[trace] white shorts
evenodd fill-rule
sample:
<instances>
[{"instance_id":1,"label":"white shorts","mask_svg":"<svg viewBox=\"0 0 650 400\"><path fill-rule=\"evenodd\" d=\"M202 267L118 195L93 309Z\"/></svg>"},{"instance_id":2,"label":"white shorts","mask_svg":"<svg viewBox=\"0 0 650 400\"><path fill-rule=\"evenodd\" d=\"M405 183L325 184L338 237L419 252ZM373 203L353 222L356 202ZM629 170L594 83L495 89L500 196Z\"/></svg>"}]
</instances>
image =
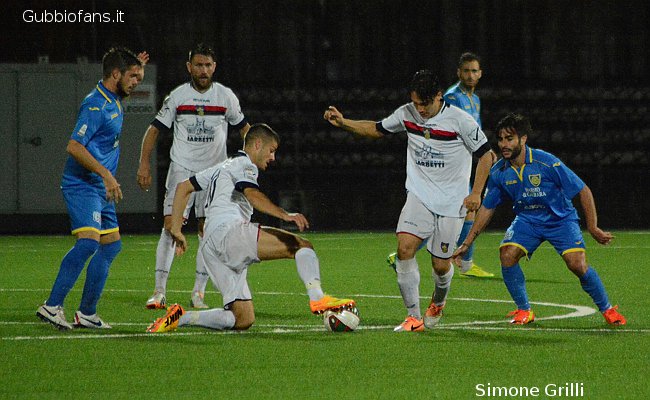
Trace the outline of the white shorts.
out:
<instances>
[{"instance_id":1,"label":"white shorts","mask_svg":"<svg viewBox=\"0 0 650 400\"><path fill-rule=\"evenodd\" d=\"M218 291L222 294L224 307L236 300L251 300L252 296L247 283L247 270L249 265L260 261L257 255L257 245L260 229L259 224L236 221L218 226L205 238L199 250L203 255L207 272Z\"/></svg>"},{"instance_id":2,"label":"white shorts","mask_svg":"<svg viewBox=\"0 0 650 400\"><path fill-rule=\"evenodd\" d=\"M173 161L171 160L165 184L166 190L163 206L163 215L172 215L172 210L173 202L177 185L195 175L197 172L186 169ZM203 190L201 191L192 193L183 214L183 218L187 219L189 215L191 207L194 206L194 209L196 218L205 218L205 210L204 208L207 196L207 190Z\"/></svg>"},{"instance_id":3,"label":"white shorts","mask_svg":"<svg viewBox=\"0 0 650 400\"><path fill-rule=\"evenodd\" d=\"M450 258L454 251L464 223L464 217L447 217L438 215L433 213L425 207L423 203L413 194L409 191L407 198L400 215L396 231L398 233L407 233L417 237L423 240L428 240L427 244L427 248L430 253L436 257L444 259Z\"/></svg>"}]
</instances>

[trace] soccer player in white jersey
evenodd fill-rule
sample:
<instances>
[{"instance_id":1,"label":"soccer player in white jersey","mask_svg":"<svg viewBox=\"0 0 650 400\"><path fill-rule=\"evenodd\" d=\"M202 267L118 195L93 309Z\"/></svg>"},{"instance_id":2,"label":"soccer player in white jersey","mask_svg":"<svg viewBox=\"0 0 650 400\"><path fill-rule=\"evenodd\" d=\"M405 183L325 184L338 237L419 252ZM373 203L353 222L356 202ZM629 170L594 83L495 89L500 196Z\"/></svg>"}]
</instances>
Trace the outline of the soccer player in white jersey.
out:
<instances>
[{"instance_id":1,"label":"soccer player in white jersey","mask_svg":"<svg viewBox=\"0 0 650 400\"><path fill-rule=\"evenodd\" d=\"M199 251L203 256L207 270L215 286L222 294L224 307L207 310L186 312L178 303L169 307L165 316L158 319L148 327L147 332L158 333L170 331L179 326L193 325L220 330L246 330L253 324L255 318L252 297L246 278L249 265L264 260L295 258L298 273L306 288L312 313L320 314L326 311L355 307L355 302L350 299L339 299L324 294L321 288L319 261L311 243L306 239L284 230L263 226L251 222L253 209L288 222L295 223L300 232L309 227L307 219L301 213L289 213L273 203L260 191L257 181L259 170L265 170L274 159L280 140L278 134L265 124L254 124L246 135L243 150L234 157L196 174L179 184L174 198L170 232L176 243L177 254L182 254L187 248L187 241L181 231L183 223L183 212L193 192L202 191L207 192L205 233Z\"/></svg>"},{"instance_id":2,"label":"soccer player in white jersey","mask_svg":"<svg viewBox=\"0 0 650 400\"><path fill-rule=\"evenodd\" d=\"M482 192L492 164L496 157L479 125L470 115L444 101L441 88L437 78L431 71L423 70L415 74L409 86L411 102L403 105L379 122L347 119L332 105L324 112L324 118L334 126L341 128L360 136L375 138L405 132L408 139L406 184L407 198L399 219L396 230L398 242L396 266L398 284L408 315L404 322L396 327L395 331L420 331L435 326L441 318L454 271L450 262L467 210L476 210L480 205ZM423 318L421 314L419 299L420 274L415 256L418 247L426 238L427 248L432 256L433 276L435 287L431 302ZM473 191L467 196L473 155L478 157Z\"/></svg>"},{"instance_id":3,"label":"soccer player in white jersey","mask_svg":"<svg viewBox=\"0 0 650 400\"><path fill-rule=\"evenodd\" d=\"M156 252L155 277L155 289L153 295L146 301L146 307L151 309L166 308L166 289L168 276L173 262L175 245L170 234L172 205L175 191L178 184L198 172L227 159L226 144L229 124L240 131L242 138L250 127L242 113L238 99L231 89L212 80L216 65L214 51L204 44L199 44L190 51L186 66L192 80L177 87L167 97L157 115L144 134L137 177L138 185L146 191L150 188L152 180L150 165L150 158L160 131L166 132L173 128L173 139L170 155L171 160L166 180L166 192L163 204L164 224ZM208 308L204 301L204 292L209 278L200 254L197 254L195 285L190 300L190 307ZM188 218L192 204L198 221L198 238L202 241L205 216L204 211L205 195L201 193L193 196L184 212L184 219Z\"/></svg>"}]
</instances>

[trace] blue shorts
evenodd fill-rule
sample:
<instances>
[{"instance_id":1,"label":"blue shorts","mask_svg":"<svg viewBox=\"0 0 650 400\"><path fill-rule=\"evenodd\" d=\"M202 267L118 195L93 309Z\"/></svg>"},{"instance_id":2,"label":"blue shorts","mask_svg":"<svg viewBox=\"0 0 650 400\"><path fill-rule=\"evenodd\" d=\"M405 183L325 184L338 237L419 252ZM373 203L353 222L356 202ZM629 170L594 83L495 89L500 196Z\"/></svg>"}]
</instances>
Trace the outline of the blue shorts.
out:
<instances>
[{"instance_id":1,"label":"blue shorts","mask_svg":"<svg viewBox=\"0 0 650 400\"><path fill-rule=\"evenodd\" d=\"M105 197L105 190L89 186L83 187L76 186L73 188L62 188L64 200L68 209L71 223L72 235L82 231L95 231L102 235L119 231L119 229L114 202L108 202Z\"/></svg>"},{"instance_id":2,"label":"blue shorts","mask_svg":"<svg viewBox=\"0 0 650 400\"><path fill-rule=\"evenodd\" d=\"M514 245L524 251L528 260L543 241L548 241L555 249L558 254L563 255L567 253L579 251L585 251L585 246L581 230L577 221L571 221L545 225L536 225L520 219L516 218L507 230L500 246Z\"/></svg>"}]
</instances>

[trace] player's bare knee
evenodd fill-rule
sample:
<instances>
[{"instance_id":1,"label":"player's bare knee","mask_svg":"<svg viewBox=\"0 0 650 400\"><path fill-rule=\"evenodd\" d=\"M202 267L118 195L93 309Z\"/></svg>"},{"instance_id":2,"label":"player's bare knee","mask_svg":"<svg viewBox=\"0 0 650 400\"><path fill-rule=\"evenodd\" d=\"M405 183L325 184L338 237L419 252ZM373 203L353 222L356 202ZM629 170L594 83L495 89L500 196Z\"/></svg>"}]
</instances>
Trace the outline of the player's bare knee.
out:
<instances>
[{"instance_id":1,"label":"player's bare knee","mask_svg":"<svg viewBox=\"0 0 650 400\"><path fill-rule=\"evenodd\" d=\"M505 246L500 248L500 259L501 265L505 267L509 267L513 266L518 263L520 259L524 254L520 249L514 246Z\"/></svg>"},{"instance_id":2,"label":"player's bare knee","mask_svg":"<svg viewBox=\"0 0 650 400\"><path fill-rule=\"evenodd\" d=\"M236 301L231 305L231 310L235 317L235 323L233 327L234 330L247 330L254 324L255 320L254 310L253 306L252 301Z\"/></svg>"}]
</instances>

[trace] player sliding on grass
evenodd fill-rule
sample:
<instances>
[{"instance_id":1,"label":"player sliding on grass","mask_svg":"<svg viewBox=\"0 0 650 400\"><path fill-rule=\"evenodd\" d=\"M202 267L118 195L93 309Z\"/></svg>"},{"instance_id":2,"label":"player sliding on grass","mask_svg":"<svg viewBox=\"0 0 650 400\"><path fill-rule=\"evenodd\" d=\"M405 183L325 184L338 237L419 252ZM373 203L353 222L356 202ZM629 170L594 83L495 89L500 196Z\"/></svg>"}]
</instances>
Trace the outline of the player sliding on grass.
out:
<instances>
[{"instance_id":1,"label":"player sliding on grass","mask_svg":"<svg viewBox=\"0 0 650 400\"><path fill-rule=\"evenodd\" d=\"M202 190L207 192L204 240L199 250L203 255L209 276L222 295L224 307L201 311L190 311L186 313L180 305L175 304L168 309L167 314L149 326L147 332L157 333L170 331L179 326L192 325L221 330L233 329L242 330L248 329L254 322L254 311L251 293L247 283L247 270L249 265L264 260L295 258L299 276L305 285L310 301L311 312L315 314L356 306L352 299L338 299L324 294L321 288L319 262L310 241L283 230L261 226L250 221L253 209L295 224L302 231L310 226L307 220L301 213L289 213L273 203L258 189L258 170L265 170L274 159L280 140L276 132L264 124L256 124L251 127L244 139L244 149L234 157L196 174L178 185L174 199L170 232L176 244L178 254L182 254L187 248L187 242L181 231L184 211L191 193Z\"/></svg>"},{"instance_id":2,"label":"player sliding on grass","mask_svg":"<svg viewBox=\"0 0 650 400\"><path fill-rule=\"evenodd\" d=\"M597 214L592 193L587 185L555 156L541 150L531 148L526 145L528 137L532 132L529 120L524 116L512 113L503 118L496 126L498 145L503 157L491 169L487 193L473 226L465 240L452 255L457 263L468 248L489 223L497 206L506 200L512 201L516 217L506 232L500 247L500 258L504 282L518 309L510 313L513 324L527 324L534 321L535 317L528 300L524 275L518 262L524 255L529 259L543 241L548 241L563 258L568 268L579 278L583 290L589 294L609 325L625 325L627 320L609 302L606 291L596 271L586 263L585 246L578 222L579 218L571 200L577 195L584 211L587 228L594 239L601 244L608 244L614 237L597 226Z\"/></svg>"}]
</instances>

